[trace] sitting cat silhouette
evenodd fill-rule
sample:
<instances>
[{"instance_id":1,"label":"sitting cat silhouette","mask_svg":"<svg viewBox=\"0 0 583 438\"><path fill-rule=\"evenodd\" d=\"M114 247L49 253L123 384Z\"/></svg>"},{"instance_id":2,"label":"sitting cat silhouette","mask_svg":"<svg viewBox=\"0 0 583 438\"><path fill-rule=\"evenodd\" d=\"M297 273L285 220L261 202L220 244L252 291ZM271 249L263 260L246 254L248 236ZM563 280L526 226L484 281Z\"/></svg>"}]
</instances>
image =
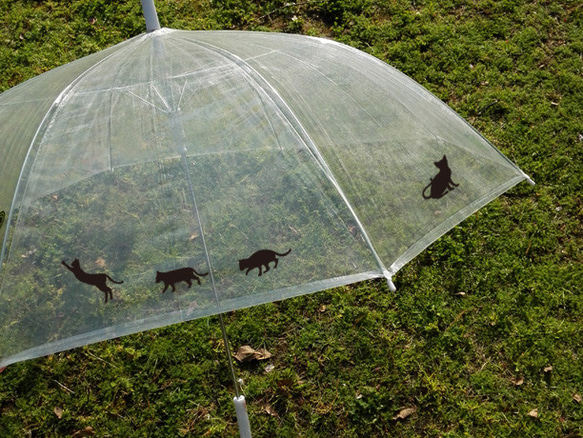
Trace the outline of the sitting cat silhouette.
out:
<instances>
[{"instance_id":1,"label":"sitting cat silhouette","mask_svg":"<svg viewBox=\"0 0 583 438\"><path fill-rule=\"evenodd\" d=\"M248 258L239 260L239 267L241 271L246 270L246 275L252 270L256 268L259 270L258 276L260 276L264 273L270 271L270 266L268 265L272 262L275 262L274 268L278 267L278 258L275 256L280 256L280 257L288 255L291 251L291 247L286 253L281 254L271 250L265 249L257 251ZM263 266L265 266L265 271L262 270Z\"/></svg>"},{"instance_id":2,"label":"sitting cat silhouette","mask_svg":"<svg viewBox=\"0 0 583 438\"><path fill-rule=\"evenodd\" d=\"M434 178L430 178L431 182L423 189L422 195L424 199L438 199L442 197L450 191L451 191L460 184L455 184L451 179L451 169L449 168L446 156L444 155L440 161L434 162L435 166L440 169L438 174ZM429 196L426 195L428 189L430 189Z\"/></svg>"},{"instance_id":3,"label":"sitting cat silhouette","mask_svg":"<svg viewBox=\"0 0 583 438\"><path fill-rule=\"evenodd\" d=\"M207 273L201 274L192 268L188 267L184 267L176 270L164 272L157 271L156 276L156 283L164 282L165 287L161 293L165 293L169 286L174 293L176 289L175 284L179 282L186 282L189 289L192 284L192 280L196 280L200 286L201 282L199 276L205 276L209 274Z\"/></svg>"},{"instance_id":4,"label":"sitting cat silhouette","mask_svg":"<svg viewBox=\"0 0 583 438\"><path fill-rule=\"evenodd\" d=\"M63 260L62 264L73 273L78 280L86 284L97 287L100 290L105 293L105 303L107 303L109 298L113 299L112 289L106 284L108 279L115 284L122 284L124 281L116 281L106 274L102 273L92 274L86 272L80 267L80 263L78 259L74 259L70 266Z\"/></svg>"}]
</instances>

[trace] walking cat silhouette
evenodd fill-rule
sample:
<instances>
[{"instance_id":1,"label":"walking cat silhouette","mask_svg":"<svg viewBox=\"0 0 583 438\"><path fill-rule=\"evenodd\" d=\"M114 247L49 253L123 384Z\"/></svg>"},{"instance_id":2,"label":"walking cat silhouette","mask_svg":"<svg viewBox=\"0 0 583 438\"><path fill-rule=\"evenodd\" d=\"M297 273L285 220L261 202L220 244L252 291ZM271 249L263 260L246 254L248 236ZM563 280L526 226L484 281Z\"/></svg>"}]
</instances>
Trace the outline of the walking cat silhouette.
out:
<instances>
[{"instance_id":1,"label":"walking cat silhouette","mask_svg":"<svg viewBox=\"0 0 583 438\"><path fill-rule=\"evenodd\" d=\"M239 260L239 267L241 271L246 270L246 275L252 270L256 268L259 270L258 276L260 276L264 273L270 271L270 266L268 265L272 262L275 262L274 268L278 267L278 258L275 256L280 256L280 257L288 255L291 251L291 247L286 253L281 254L271 250L265 249L257 251L248 258ZM265 267L265 271L261 270L264 265Z\"/></svg>"},{"instance_id":2,"label":"walking cat silhouette","mask_svg":"<svg viewBox=\"0 0 583 438\"><path fill-rule=\"evenodd\" d=\"M105 303L107 303L109 298L113 299L112 289L107 284L107 279L116 284L122 284L124 281L116 281L106 274L102 273L92 274L86 272L80 267L80 263L78 259L74 259L70 266L63 260L62 264L73 273L78 280L86 284L97 287L100 290L105 293Z\"/></svg>"},{"instance_id":3,"label":"walking cat silhouette","mask_svg":"<svg viewBox=\"0 0 583 438\"><path fill-rule=\"evenodd\" d=\"M455 184L451 179L451 169L449 168L446 156L444 155L440 161L434 162L435 166L439 168L439 173L434 178L430 178L431 182L423 189L422 195L424 199L438 199L442 197L450 191L451 191L460 184ZM431 193L427 197L426 193L429 188Z\"/></svg>"},{"instance_id":4,"label":"walking cat silhouette","mask_svg":"<svg viewBox=\"0 0 583 438\"><path fill-rule=\"evenodd\" d=\"M164 272L156 271L156 283L164 282L164 288L162 293L165 293L169 286L172 288L172 292L176 291L175 284L179 282L186 282L189 289L192 284L192 280L196 280L200 286L201 282L199 276L205 276L209 274L207 273L201 274L192 268L188 267L184 267L176 270Z\"/></svg>"}]
</instances>

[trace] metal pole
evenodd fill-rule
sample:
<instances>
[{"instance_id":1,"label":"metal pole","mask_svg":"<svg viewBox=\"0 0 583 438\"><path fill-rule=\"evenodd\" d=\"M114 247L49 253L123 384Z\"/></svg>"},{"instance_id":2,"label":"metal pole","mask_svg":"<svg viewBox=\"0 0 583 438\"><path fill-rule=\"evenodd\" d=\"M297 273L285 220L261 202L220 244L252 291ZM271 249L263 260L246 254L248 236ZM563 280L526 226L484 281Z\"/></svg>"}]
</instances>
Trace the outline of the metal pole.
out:
<instances>
[{"instance_id":1,"label":"metal pole","mask_svg":"<svg viewBox=\"0 0 583 438\"><path fill-rule=\"evenodd\" d=\"M154 0L141 0L142 7L144 16L146 22L146 26L147 32L151 32L160 29L160 25L154 3Z\"/></svg>"},{"instance_id":2,"label":"metal pole","mask_svg":"<svg viewBox=\"0 0 583 438\"><path fill-rule=\"evenodd\" d=\"M238 397L240 396L239 385L236 377L236 373L233 362L228 338L224 322L223 315L222 313L218 315L219 317L220 325L224 342L229 365L234 385L235 389L236 396Z\"/></svg>"},{"instance_id":3,"label":"metal pole","mask_svg":"<svg viewBox=\"0 0 583 438\"><path fill-rule=\"evenodd\" d=\"M218 315L228 361L235 390L236 396L233 400L235 407L238 425L241 438L252 438L249 419L246 407L245 397L240 393L239 382L237 381L235 368L233 363L229 340L227 334L224 322L223 314L219 313ZM195 195L191 177L188 166L188 161L186 155L186 148L184 147L181 153L190 192L192 199L196 217L199 224L201 224L201 220ZM214 292L217 305L220 303L211 264L209 253L206 242L205 233L200 225L201 239L205 254L209 271L212 288Z\"/></svg>"}]
</instances>

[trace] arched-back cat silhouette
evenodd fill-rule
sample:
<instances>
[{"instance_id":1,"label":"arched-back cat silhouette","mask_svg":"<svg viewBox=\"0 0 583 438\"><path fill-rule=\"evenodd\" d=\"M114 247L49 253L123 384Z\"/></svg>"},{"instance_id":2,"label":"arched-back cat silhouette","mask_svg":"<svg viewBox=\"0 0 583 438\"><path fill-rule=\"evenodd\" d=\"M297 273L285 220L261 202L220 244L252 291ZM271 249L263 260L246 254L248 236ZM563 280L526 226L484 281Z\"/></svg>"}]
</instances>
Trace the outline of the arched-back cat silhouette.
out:
<instances>
[{"instance_id":1,"label":"arched-back cat silhouette","mask_svg":"<svg viewBox=\"0 0 583 438\"><path fill-rule=\"evenodd\" d=\"M107 303L109 299L113 299L112 289L105 283L109 280L116 284L122 284L124 281L116 281L106 274L102 273L92 274L86 272L80 267L80 263L78 259L75 259L70 266L63 260L62 264L73 273L78 280L89 285L97 287L100 290L105 293L105 303Z\"/></svg>"},{"instance_id":2,"label":"arched-back cat silhouette","mask_svg":"<svg viewBox=\"0 0 583 438\"><path fill-rule=\"evenodd\" d=\"M265 249L257 251L248 258L239 260L239 267L241 271L246 270L246 275L253 269L257 268L259 272L258 276L261 276L264 272L268 272L270 269L269 263L275 262L274 268L278 267L278 259L276 256L282 257L287 255L291 252L291 248L285 253L281 254L271 250ZM261 270L264 265L265 267L265 271Z\"/></svg>"},{"instance_id":3,"label":"arched-back cat silhouette","mask_svg":"<svg viewBox=\"0 0 583 438\"><path fill-rule=\"evenodd\" d=\"M451 179L451 169L449 168L446 156L444 155L440 161L434 162L435 166L439 168L439 173L434 178L430 178L431 182L423 189L422 195L424 199L438 199L442 197L450 191L451 191L460 184L455 184ZM426 194L429 188L429 195Z\"/></svg>"},{"instance_id":4,"label":"arched-back cat silhouette","mask_svg":"<svg viewBox=\"0 0 583 438\"><path fill-rule=\"evenodd\" d=\"M162 293L165 293L169 286L172 288L172 292L175 292L175 284L179 282L186 282L189 289L192 284L192 280L196 280L200 286L201 282L199 276L207 276L208 272L203 274L199 273L194 269L189 267L185 267L176 270L164 272L156 271L156 283L164 282L164 288Z\"/></svg>"}]
</instances>

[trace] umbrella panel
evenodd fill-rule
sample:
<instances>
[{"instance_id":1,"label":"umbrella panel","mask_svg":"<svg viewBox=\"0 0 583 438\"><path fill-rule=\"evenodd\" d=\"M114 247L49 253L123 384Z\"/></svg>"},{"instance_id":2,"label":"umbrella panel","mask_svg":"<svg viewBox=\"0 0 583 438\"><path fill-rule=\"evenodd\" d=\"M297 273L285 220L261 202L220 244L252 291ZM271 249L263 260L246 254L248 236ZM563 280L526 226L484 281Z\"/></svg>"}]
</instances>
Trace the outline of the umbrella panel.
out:
<instances>
[{"instance_id":1,"label":"umbrella panel","mask_svg":"<svg viewBox=\"0 0 583 438\"><path fill-rule=\"evenodd\" d=\"M48 348L60 350L161 325L182 321L272 300L275 294L279 299L358 280L382 275L348 211L308 153L301 149L228 153L169 159L123 167L99 174L59 190L26 202L14 217L16 224L4 274L0 302L2 329L1 352L8 353L26 350L33 357ZM85 274L108 273L105 283L112 291L113 300L104 305L106 294L94 283L81 282L63 263L70 267L75 258ZM259 249L269 249L286 256L275 256L267 273L266 265L241 271L238 260L247 258ZM186 267L195 268L196 274L177 280L163 293L166 282L156 283L157 272L172 272Z\"/></svg>"}]
</instances>

